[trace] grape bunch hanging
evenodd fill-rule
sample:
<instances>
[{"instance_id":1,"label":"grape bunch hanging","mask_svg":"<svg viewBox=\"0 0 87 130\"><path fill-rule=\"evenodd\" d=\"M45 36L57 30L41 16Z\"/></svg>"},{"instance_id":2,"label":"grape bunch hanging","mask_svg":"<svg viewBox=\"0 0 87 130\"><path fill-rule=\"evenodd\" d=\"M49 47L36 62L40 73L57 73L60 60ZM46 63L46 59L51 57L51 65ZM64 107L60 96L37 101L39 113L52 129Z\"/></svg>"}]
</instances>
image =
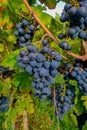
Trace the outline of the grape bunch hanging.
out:
<instances>
[{"instance_id":1,"label":"grape bunch hanging","mask_svg":"<svg viewBox=\"0 0 87 130\"><path fill-rule=\"evenodd\" d=\"M9 107L9 97L3 96L1 93L0 98L0 112L4 112L8 111Z\"/></svg>"},{"instance_id":2,"label":"grape bunch hanging","mask_svg":"<svg viewBox=\"0 0 87 130\"><path fill-rule=\"evenodd\" d=\"M49 96L50 96L51 92L51 90L50 85L54 84L54 79L58 73L58 70L57 70L60 64L61 58L61 56L57 52L52 50L49 46L49 45L48 41L44 39L42 42L42 46L43 46L41 50L38 49L34 46L32 44L28 45L27 50L27 51L22 50L17 58L18 64L21 67L26 70L29 74L34 76L34 82L33 80L32 85L35 89L35 95L39 97L41 99L43 99Z\"/></svg>"},{"instance_id":3,"label":"grape bunch hanging","mask_svg":"<svg viewBox=\"0 0 87 130\"><path fill-rule=\"evenodd\" d=\"M70 3L66 3L66 6L65 4L64 9L61 15L60 20L62 22L68 22L71 23L67 26L69 26L68 32L67 30L67 34L60 33L58 37L61 39L65 38L66 34L67 35L72 39L74 39L78 37L82 39L87 40L87 31L86 33L87 25L87 1L85 0L86 1L79 2L79 5L80 6L76 7Z\"/></svg>"},{"instance_id":4,"label":"grape bunch hanging","mask_svg":"<svg viewBox=\"0 0 87 130\"><path fill-rule=\"evenodd\" d=\"M21 20L19 24L16 25L16 29L17 29L14 33L14 34L17 38L17 41L20 47L24 47L29 45L31 42L33 38L35 33L38 29L37 24L34 25L32 20L29 21L25 19Z\"/></svg>"},{"instance_id":5,"label":"grape bunch hanging","mask_svg":"<svg viewBox=\"0 0 87 130\"><path fill-rule=\"evenodd\" d=\"M83 95L87 96L87 67L83 65L85 64L79 60L76 59L74 65L73 64L72 69L70 72L69 69L66 70L64 76L65 74L64 79L67 81L72 80L76 80L79 88Z\"/></svg>"},{"instance_id":6,"label":"grape bunch hanging","mask_svg":"<svg viewBox=\"0 0 87 130\"><path fill-rule=\"evenodd\" d=\"M56 108L57 106L58 116L56 112L56 114L58 117L57 118L61 120L64 115L68 110L74 106L74 102L75 94L74 95L75 91L75 87L71 85L68 84L65 88L64 84L60 84L56 89L56 104L57 104ZM54 98L52 98L53 105L54 103L55 105L54 101Z\"/></svg>"},{"instance_id":7,"label":"grape bunch hanging","mask_svg":"<svg viewBox=\"0 0 87 130\"><path fill-rule=\"evenodd\" d=\"M1 78L5 79L9 77L16 72L14 71L16 70L9 70L9 68L6 68L2 66L0 66L0 74Z\"/></svg>"}]
</instances>

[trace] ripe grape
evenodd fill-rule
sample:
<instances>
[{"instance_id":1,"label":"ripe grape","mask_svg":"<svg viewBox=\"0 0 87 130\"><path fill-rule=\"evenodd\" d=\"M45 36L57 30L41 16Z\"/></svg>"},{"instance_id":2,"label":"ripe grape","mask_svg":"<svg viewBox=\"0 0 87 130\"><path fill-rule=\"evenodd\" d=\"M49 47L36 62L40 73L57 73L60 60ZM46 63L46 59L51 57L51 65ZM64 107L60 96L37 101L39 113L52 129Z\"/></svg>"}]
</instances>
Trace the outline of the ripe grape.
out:
<instances>
[{"instance_id":1,"label":"ripe grape","mask_svg":"<svg viewBox=\"0 0 87 130\"><path fill-rule=\"evenodd\" d=\"M87 25L87 1L84 1L78 4L80 5L78 7L74 6L70 3L67 3L65 4L63 12L61 14L60 20L61 22L65 22L68 21L69 23L67 33L68 31L67 35L72 39L76 39L78 37L85 40L87 39L86 31ZM62 39L62 35L60 35L60 39Z\"/></svg>"},{"instance_id":2,"label":"ripe grape","mask_svg":"<svg viewBox=\"0 0 87 130\"><path fill-rule=\"evenodd\" d=\"M29 44L32 40L36 31L37 31L37 27L33 25L33 23L31 21L24 19L22 20L21 20L19 24L16 25L16 29L17 29L14 33L14 34L20 42L21 43L18 43L20 47L24 47L29 45L28 42Z\"/></svg>"},{"instance_id":3,"label":"ripe grape","mask_svg":"<svg viewBox=\"0 0 87 130\"><path fill-rule=\"evenodd\" d=\"M34 94L40 98L41 99L49 97L51 93L51 90L50 85L53 85L55 83L54 80L54 79L58 73L58 70L57 70L60 64L61 58L61 57L58 52L53 51L49 46L48 42L49 41L45 39L41 42L43 42L42 45L43 46L41 50L37 49L37 47L36 47L31 44L28 45L27 50L28 51L25 51L21 50L18 57L17 56L18 65L24 69L31 75L33 75L34 79L34 81L32 83L32 87L35 89ZM48 48L50 51L43 53L44 47ZM47 57L49 56L50 58Z\"/></svg>"}]
</instances>

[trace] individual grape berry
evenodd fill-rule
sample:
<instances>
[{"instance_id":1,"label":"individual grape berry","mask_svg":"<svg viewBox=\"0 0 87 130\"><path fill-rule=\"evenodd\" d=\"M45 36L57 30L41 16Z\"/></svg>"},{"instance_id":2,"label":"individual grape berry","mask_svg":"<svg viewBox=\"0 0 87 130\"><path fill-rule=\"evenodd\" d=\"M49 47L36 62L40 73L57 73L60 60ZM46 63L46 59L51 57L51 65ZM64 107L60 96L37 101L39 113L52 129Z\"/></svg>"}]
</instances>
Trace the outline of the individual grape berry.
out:
<instances>
[{"instance_id":1,"label":"individual grape berry","mask_svg":"<svg viewBox=\"0 0 87 130\"><path fill-rule=\"evenodd\" d=\"M20 42L23 43L26 41L24 37L22 37L24 36L20 37Z\"/></svg>"},{"instance_id":2,"label":"individual grape berry","mask_svg":"<svg viewBox=\"0 0 87 130\"><path fill-rule=\"evenodd\" d=\"M78 8L77 11L77 16L80 17L86 16L87 11L85 6L82 6Z\"/></svg>"},{"instance_id":3,"label":"individual grape berry","mask_svg":"<svg viewBox=\"0 0 87 130\"><path fill-rule=\"evenodd\" d=\"M17 29L21 28L21 24L17 24L16 26L16 30Z\"/></svg>"},{"instance_id":4,"label":"individual grape berry","mask_svg":"<svg viewBox=\"0 0 87 130\"><path fill-rule=\"evenodd\" d=\"M30 25L29 29L32 31L36 30L34 29L36 28L32 25Z\"/></svg>"},{"instance_id":5,"label":"individual grape berry","mask_svg":"<svg viewBox=\"0 0 87 130\"><path fill-rule=\"evenodd\" d=\"M24 62L22 63L29 63L29 59L28 56L24 56L21 60Z\"/></svg>"},{"instance_id":6,"label":"individual grape berry","mask_svg":"<svg viewBox=\"0 0 87 130\"><path fill-rule=\"evenodd\" d=\"M51 76L54 77L58 74L58 72L55 68L54 70L50 71Z\"/></svg>"},{"instance_id":7,"label":"individual grape berry","mask_svg":"<svg viewBox=\"0 0 87 130\"><path fill-rule=\"evenodd\" d=\"M39 75L40 73L40 76L44 77L49 76L49 70L44 68L40 68Z\"/></svg>"},{"instance_id":8,"label":"individual grape berry","mask_svg":"<svg viewBox=\"0 0 87 130\"><path fill-rule=\"evenodd\" d=\"M25 27L29 25L29 22L27 20L23 19L21 22L23 27Z\"/></svg>"},{"instance_id":9,"label":"individual grape berry","mask_svg":"<svg viewBox=\"0 0 87 130\"><path fill-rule=\"evenodd\" d=\"M50 64L51 68L55 69L58 68L59 65L57 61L55 60L53 60L53 62L52 60Z\"/></svg>"},{"instance_id":10,"label":"individual grape berry","mask_svg":"<svg viewBox=\"0 0 87 130\"><path fill-rule=\"evenodd\" d=\"M32 38L31 37L29 34L25 34L24 37L27 41L28 40Z\"/></svg>"},{"instance_id":11,"label":"individual grape berry","mask_svg":"<svg viewBox=\"0 0 87 130\"><path fill-rule=\"evenodd\" d=\"M68 33L70 36L76 33L76 32L75 28L69 28Z\"/></svg>"},{"instance_id":12,"label":"individual grape berry","mask_svg":"<svg viewBox=\"0 0 87 130\"><path fill-rule=\"evenodd\" d=\"M24 35L24 29L20 28L18 30L19 35Z\"/></svg>"},{"instance_id":13,"label":"individual grape berry","mask_svg":"<svg viewBox=\"0 0 87 130\"><path fill-rule=\"evenodd\" d=\"M19 36L19 35L18 31L15 31L14 34L15 36Z\"/></svg>"},{"instance_id":14,"label":"individual grape berry","mask_svg":"<svg viewBox=\"0 0 87 130\"><path fill-rule=\"evenodd\" d=\"M26 71L30 74L32 74L32 67L29 65L28 64L25 68Z\"/></svg>"},{"instance_id":15,"label":"individual grape berry","mask_svg":"<svg viewBox=\"0 0 87 130\"><path fill-rule=\"evenodd\" d=\"M48 40L44 39L43 38L42 43L44 46L48 45Z\"/></svg>"},{"instance_id":16,"label":"individual grape berry","mask_svg":"<svg viewBox=\"0 0 87 130\"><path fill-rule=\"evenodd\" d=\"M70 16L75 16L76 14L76 7L72 6L73 7L70 7L67 11Z\"/></svg>"},{"instance_id":17,"label":"individual grape berry","mask_svg":"<svg viewBox=\"0 0 87 130\"><path fill-rule=\"evenodd\" d=\"M62 39L66 37L66 35L62 33L59 33L58 36L59 39Z\"/></svg>"},{"instance_id":18,"label":"individual grape berry","mask_svg":"<svg viewBox=\"0 0 87 130\"><path fill-rule=\"evenodd\" d=\"M44 62L44 66L46 69L50 68L51 61L50 63L50 61L46 61Z\"/></svg>"},{"instance_id":19,"label":"individual grape berry","mask_svg":"<svg viewBox=\"0 0 87 130\"><path fill-rule=\"evenodd\" d=\"M39 62L46 61L46 60L45 56L41 54L37 54L36 57L37 62Z\"/></svg>"},{"instance_id":20,"label":"individual grape berry","mask_svg":"<svg viewBox=\"0 0 87 130\"><path fill-rule=\"evenodd\" d=\"M80 31L82 32L79 32L78 36L83 39L86 38L86 32L84 31Z\"/></svg>"},{"instance_id":21,"label":"individual grape berry","mask_svg":"<svg viewBox=\"0 0 87 130\"><path fill-rule=\"evenodd\" d=\"M29 64L33 67L37 66L37 62L34 60L32 61L30 61Z\"/></svg>"}]
</instances>

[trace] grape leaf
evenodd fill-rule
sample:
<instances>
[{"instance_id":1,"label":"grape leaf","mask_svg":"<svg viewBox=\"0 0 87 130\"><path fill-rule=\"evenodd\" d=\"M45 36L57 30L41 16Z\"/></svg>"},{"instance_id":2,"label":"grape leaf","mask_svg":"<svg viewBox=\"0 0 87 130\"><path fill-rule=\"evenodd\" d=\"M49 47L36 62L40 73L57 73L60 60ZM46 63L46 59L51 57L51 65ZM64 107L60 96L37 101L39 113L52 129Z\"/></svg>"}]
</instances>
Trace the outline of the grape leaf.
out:
<instances>
[{"instance_id":1,"label":"grape leaf","mask_svg":"<svg viewBox=\"0 0 87 130\"><path fill-rule=\"evenodd\" d=\"M18 67L16 59L20 51L21 50L25 50L25 48L21 49L19 49L15 51L10 53L9 55L5 56L1 64L1 66L8 67L14 69Z\"/></svg>"},{"instance_id":2,"label":"grape leaf","mask_svg":"<svg viewBox=\"0 0 87 130\"><path fill-rule=\"evenodd\" d=\"M9 90L11 87L11 85L10 78L8 78L4 80L4 83L1 79L0 82L0 94L4 94L2 95L7 96L9 95Z\"/></svg>"},{"instance_id":3,"label":"grape leaf","mask_svg":"<svg viewBox=\"0 0 87 130\"><path fill-rule=\"evenodd\" d=\"M77 104L76 104L74 108L77 115L81 115L84 111L85 110L83 104L83 103L80 99Z\"/></svg>"},{"instance_id":4,"label":"grape leaf","mask_svg":"<svg viewBox=\"0 0 87 130\"><path fill-rule=\"evenodd\" d=\"M44 0L40 0L40 2L45 4L49 9L54 9L56 5L56 0L46 0L48 1Z\"/></svg>"},{"instance_id":5,"label":"grape leaf","mask_svg":"<svg viewBox=\"0 0 87 130\"><path fill-rule=\"evenodd\" d=\"M29 4L32 5L36 3L36 0L28 0Z\"/></svg>"},{"instance_id":6,"label":"grape leaf","mask_svg":"<svg viewBox=\"0 0 87 130\"><path fill-rule=\"evenodd\" d=\"M87 121L86 121L84 126L83 126L82 130L87 130Z\"/></svg>"},{"instance_id":7,"label":"grape leaf","mask_svg":"<svg viewBox=\"0 0 87 130\"><path fill-rule=\"evenodd\" d=\"M0 44L0 52L3 52L4 48L4 45L2 44Z\"/></svg>"},{"instance_id":8,"label":"grape leaf","mask_svg":"<svg viewBox=\"0 0 87 130\"><path fill-rule=\"evenodd\" d=\"M55 79L55 84L59 84L57 85L61 84L64 84L65 82L61 74L58 74Z\"/></svg>"},{"instance_id":9,"label":"grape leaf","mask_svg":"<svg viewBox=\"0 0 87 130\"><path fill-rule=\"evenodd\" d=\"M83 101L83 104L85 107L87 111L87 96L82 96L81 100Z\"/></svg>"},{"instance_id":10,"label":"grape leaf","mask_svg":"<svg viewBox=\"0 0 87 130\"><path fill-rule=\"evenodd\" d=\"M32 76L28 76L30 75L26 72L21 72L17 74L16 74L12 81L12 84L16 87L18 87L19 86L22 91L26 90L24 91L29 92L30 87L31 89L31 84L33 79Z\"/></svg>"},{"instance_id":11,"label":"grape leaf","mask_svg":"<svg viewBox=\"0 0 87 130\"><path fill-rule=\"evenodd\" d=\"M44 8L40 7L40 4L38 8L38 6L34 7L32 7L33 11L37 14L37 17L41 20L43 24L47 26L48 25L51 23L52 16L51 16L48 14L44 12L43 11ZM45 20L44 21L44 19L45 19Z\"/></svg>"},{"instance_id":12,"label":"grape leaf","mask_svg":"<svg viewBox=\"0 0 87 130\"><path fill-rule=\"evenodd\" d=\"M66 113L63 117L63 121L64 121L70 126L75 127L73 126L78 126L78 124L77 119L75 115L71 113Z\"/></svg>"},{"instance_id":13,"label":"grape leaf","mask_svg":"<svg viewBox=\"0 0 87 130\"><path fill-rule=\"evenodd\" d=\"M15 104L15 108L16 108L19 115L22 115L24 110L27 109L28 114L32 114L34 111L34 106L33 101L29 94L27 94L29 95L25 94L21 96L18 96L18 99L16 103ZM25 103L25 101L26 101L26 102ZM21 106L21 107L20 108L20 106Z\"/></svg>"}]
</instances>

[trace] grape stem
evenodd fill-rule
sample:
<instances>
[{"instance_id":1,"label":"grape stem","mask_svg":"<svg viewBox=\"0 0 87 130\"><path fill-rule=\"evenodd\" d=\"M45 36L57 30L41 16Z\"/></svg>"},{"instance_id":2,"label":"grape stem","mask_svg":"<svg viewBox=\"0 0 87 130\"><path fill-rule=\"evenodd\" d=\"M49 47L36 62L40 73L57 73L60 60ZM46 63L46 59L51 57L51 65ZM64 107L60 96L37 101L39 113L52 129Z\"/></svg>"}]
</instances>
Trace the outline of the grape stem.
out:
<instances>
[{"instance_id":1,"label":"grape stem","mask_svg":"<svg viewBox=\"0 0 87 130\"><path fill-rule=\"evenodd\" d=\"M87 54L83 55L76 54L72 52L69 51L66 53L73 57L80 60L85 61L87 60Z\"/></svg>"},{"instance_id":2,"label":"grape stem","mask_svg":"<svg viewBox=\"0 0 87 130\"><path fill-rule=\"evenodd\" d=\"M56 90L54 85L54 94L53 92L54 98L54 105L57 117L58 121L58 130L60 130L60 122L58 118L58 112L57 108L56 95Z\"/></svg>"},{"instance_id":3,"label":"grape stem","mask_svg":"<svg viewBox=\"0 0 87 130\"><path fill-rule=\"evenodd\" d=\"M27 117L27 111L24 110L23 115L23 128L24 126L23 130L28 130L28 126L27 122L28 124Z\"/></svg>"},{"instance_id":4,"label":"grape stem","mask_svg":"<svg viewBox=\"0 0 87 130\"><path fill-rule=\"evenodd\" d=\"M44 25L37 16L35 12L33 12L33 11L29 4L27 0L23 0L24 3L29 11L30 11L31 15L33 15L33 16L37 21L39 24L49 36L52 40L53 38L53 42L54 41L58 44L59 41L55 38L51 32L45 27L47 26L44 26Z\"/></svg>"},{"instance_id":5,"label":"grape stem","mask_svg":"<svg viewBox=\"0 0 87 130\"><path fill-rule=\"evenodd\" d=\"M7 43L5 39L4 40L4 47L8 55L9 54L11 53L9 51L6 43Z\"/></svg>"},{"instance_id":6,"label":"grape stem","mask_svg":"<svg viewBox=\"0 0 87 130\"><path fill-rule=\"evenodd\" d=\"M46 34L48 33L44 34L41 40L41 44L42 42L45 38L46 37L50 35Z\"/></svg>"},{"instance_id":7,"label":"grape stem","mask_svg":"<svg viewBox=\"0 0 87 130\"><path fill-rule=\"evenodd\" d=\"M44 30L47 34L45 35L48 35L54 42L58 44L59 41L53 36L53 35L46 27L40 20L37 16L36 14L32 9L29 4L27 0L23 0L24 3L30 13L36 20L39 24ZM62 55L60 56L66 60L70 60L68 58Z\"/></svg>"},{"instance_id":8,"label":"grape stem","mask_svg":"<svg viewBox=\"0 0 87 130\"><path fill-rule=\"evenodd\" d=\"M87 42L86 44L87 41L82 40L81 43L81 54L83 55L76 54L72 52L68 52L66 53L80 60L85 61L87 60Z\"/></svg>"},{"instance_id":9,"label":"grape stem","mask_svg":"<svg viewBox=\"0 0 87 130\"><path fill-rule=\"evenodd\" d=\"M47 34L54 42L58 44L59 42L54 36L46 27L40 20L37 16L36 14L32 9L27 0L23 0L24 3L30 13L36 20L39 24L44 30ZM78 54L76 54L70 51L66 51L67 54L73 57L83 61L87 60L87 55L82 55L82 56ZM64 58L64 59L69 61L69 59L61 54L62 58Z\"/></svg>"}]
</instances>

